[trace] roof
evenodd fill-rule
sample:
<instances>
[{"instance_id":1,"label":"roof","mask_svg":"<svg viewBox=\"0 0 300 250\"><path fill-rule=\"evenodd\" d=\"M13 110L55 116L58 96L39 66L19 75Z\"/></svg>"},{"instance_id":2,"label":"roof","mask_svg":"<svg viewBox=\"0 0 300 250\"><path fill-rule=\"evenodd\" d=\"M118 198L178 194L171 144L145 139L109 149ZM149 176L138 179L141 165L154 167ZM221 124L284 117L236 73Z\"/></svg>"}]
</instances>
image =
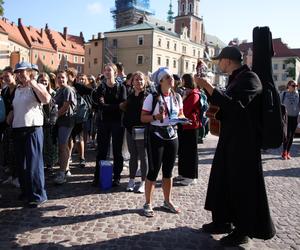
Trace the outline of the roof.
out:
<instances>
[{"instance_id":1,"label":"roof","mask_svg":"<svg viewBox=\"0 0 300 250\"><path fill-rule=\"evenodd\" d=\"M28 48L28 45L22 35L17 25L13 23L10 23L6 18L2 17L0 20L0 28L5 31L8 35L9 40L10 40L23 46Z\"/></svg>"},{"instance_id":2,"label":"roof","mask_svg":"<svg viewBox=\"0 0 300 250\"><path fill-rule=\"evenodd\" d=\"M31 26L25 26L20 23L20 25L24 32L25 37L26 35L27 40L32 48L42 49L46 50L55 51L49 40L47 35L44 29L38 29Z\"/></svg>"},{"instance_id":3,"label":"roof","mask_svg":"<svg viewBox=\"0 0 300 250\"><path fill-rule=\"evenodd\" d=\"M69 35L68 34L64 35L63 33L48 29L47 28L47 32L51 41L54 45L55 49L59 50L59 51L67 53L74 54L84 55L84 42L83 38L79 36Z\"/></svg>"},{"instance_id":4,"label":"roof","mask_svg":"<svg viewBox=\"0 0 300 250\"><path fill-rule=\"evenodd\" d=\"M216 46L216 45L221 48L226 47L226 44L216 36L212 35L206 33L205 36L205 41L207 45Z\"/></svg>"},{"instance_id":5,"label":"roof","mask_svg":"<svg viewBox=\"0 0 300 250\"><path fill-rule=\"evenodd\" d=\"M286 44L282 42L281 38L277 38L272 40L273 42L274 57L287 57L300 56L300 49L290 49ZM253 43L242 43L238 46L241 51L245 53L246 52L251 48L252 51L252 49Z\"/></svg>"}]
</instances>

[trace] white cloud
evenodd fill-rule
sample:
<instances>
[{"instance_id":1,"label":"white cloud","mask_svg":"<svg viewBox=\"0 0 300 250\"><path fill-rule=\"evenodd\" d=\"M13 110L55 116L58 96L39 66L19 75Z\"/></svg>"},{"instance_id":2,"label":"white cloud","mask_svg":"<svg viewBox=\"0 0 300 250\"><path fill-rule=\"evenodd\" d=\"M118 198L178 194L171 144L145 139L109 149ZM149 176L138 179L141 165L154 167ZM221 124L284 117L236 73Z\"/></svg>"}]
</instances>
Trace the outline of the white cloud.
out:
<instances>
[{"instance_id":1,"label":"white cloud","mask_svg":"<svg viewBox=\"0 0 300 250\"><path fill-rule=\"evenodd\" d=\"M91 3L87 5L87 11L91 14L100 14L102 12L103 8L101 4L97 2L93 2L95 3Z\"/></svg>"}]
</instances>

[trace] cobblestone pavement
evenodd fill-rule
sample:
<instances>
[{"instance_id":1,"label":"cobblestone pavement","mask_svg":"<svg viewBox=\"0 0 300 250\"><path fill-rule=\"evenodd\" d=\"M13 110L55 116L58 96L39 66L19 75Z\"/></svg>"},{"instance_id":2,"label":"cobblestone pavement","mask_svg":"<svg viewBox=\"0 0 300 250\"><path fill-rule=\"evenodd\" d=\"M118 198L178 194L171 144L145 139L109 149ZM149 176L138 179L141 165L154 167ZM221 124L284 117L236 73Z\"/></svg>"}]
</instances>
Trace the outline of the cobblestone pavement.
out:
<instances>
[{"instance_id":1,"label":"cobblestone pavement","mask_svg":"<svg viewBox=\"0 0 300 250\"><path fill-rule=\"evenodd\" d=\"M211 236L200 231L202 224L211 221L210 213L203 209L211 163L217 140L215 136L208 136L203 144L199 144L199 179L196 185L188 187L184 187L174 183L173 196L174 203L178 204L182 211L179 215L168 213L160 208L163 200L162 192L159 180L154 194L155 218L147 218L142 215L141 208L144 202L144 194L129 193L124 191L128 180L128 169L124 170L121 187L113 189L108 192L103 192L91 186L94 161L93 152L89 151L88 160L88 165L84 170L75 166L71 167L73 176L68 178L68 183L62 186L54 186L49 179L47 182L48 202L36 209L23 208L21 203L16 201L17 189L6 185L0 187L0 193L3 197L0 201L0 249L20 248L25 249L61 249L65 248L78 249L168 249L172 250L189 249L222 249L218 242L219 236ZM299 155L300 147L300 139L296 138L292 153L295 157L287 162L280 159L280 150L269 150L263 154L264 172L271 212L277 229L277 235L270 241L253 240L238 249L300 249L300 167L300 159ZM174 174L178 173L176 168Z\"/></svg>"}]
</instances>

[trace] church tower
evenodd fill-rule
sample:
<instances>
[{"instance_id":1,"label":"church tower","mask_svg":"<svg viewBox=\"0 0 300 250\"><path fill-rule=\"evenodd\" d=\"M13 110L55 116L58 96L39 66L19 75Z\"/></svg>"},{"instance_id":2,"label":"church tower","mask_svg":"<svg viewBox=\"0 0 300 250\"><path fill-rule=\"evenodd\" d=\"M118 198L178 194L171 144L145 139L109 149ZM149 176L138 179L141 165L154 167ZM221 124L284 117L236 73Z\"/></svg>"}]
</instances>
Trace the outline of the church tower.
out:
<instances>
[{"instance_id":1,"label":"church tower","mask_svg":"<svg viewBox=\"0 0 300 250\"><path fill-rule=\"evenodd\" d=\"M118 28L130 25L135 24L140 20L146 15L152 15L155 13L154 12L150 10L150 7L149 0L115 0L115 9L111 11L112 14L115 21L115 27Z\"/></svg>"},{"instance_id":2,"label":"church tower","mask_svg":"<svg viewBox=\"0 0 300 250\"><path fill-rule=\"evenodd\" d=\"M200 16L199 11L200 0L178 0L178 16L175 17L175 32L179 34L181 34L184 27L187 27L188 31L188 35L191 41L200 44L204 42L204 33L203 20Z\"/></svg>"}]
</instances>

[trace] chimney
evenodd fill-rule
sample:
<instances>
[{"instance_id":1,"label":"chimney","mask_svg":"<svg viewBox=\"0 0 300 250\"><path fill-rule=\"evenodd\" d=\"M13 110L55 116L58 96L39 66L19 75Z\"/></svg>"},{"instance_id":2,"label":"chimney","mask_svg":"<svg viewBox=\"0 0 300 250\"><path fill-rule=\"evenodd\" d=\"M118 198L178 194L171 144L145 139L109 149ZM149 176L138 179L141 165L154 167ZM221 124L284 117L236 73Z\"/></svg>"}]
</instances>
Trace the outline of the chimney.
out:
<instances>
[{"instance_id":1,"label":"chimney","mask_svg":"<svg viewBox=\"0 0 300 250\"><path fill-rule=\"evenodd\" d=\"M48 23L46 23L45 26L45 30L48 30Z\"/></svg>"},{"instance_id":2,"label":"chimney","mask_svg":"<svg viewBox=\"0 0 300 250\"><path fill-rule=\"evenodd\" d=\"M103 39L104 37L104 36L103 32L99 32L98 35L98 39Z\"/></svg>"},{"instance_id":3,"label":"chimney","mask_svg":"<svg viewBox=\"0 0 300 250\"><path fill-rule=\"evenodd\" d=\"M92 40L95 40L95 35L92 35Z\"/></svg>"},{"instance_id":4,"label":"chimney","mask_svg":"<svg viewBox=\"0 0 300 250\"><path fill-rule=\"evenodd\" d=\"M18 26L22 26L23 24L22 23L22 19L20 18L18 18Z\"/></svg>"},{"instance_id":5,"label":"chimney","mask_svg":"<svg viewBox=\"0 0 300 250\"><path fill-rule=\"evenodd\" d=\"M64 27L63 30L63 36L66 41L67 38L67 27Z\"/></svg>"},{"instance_id":6,"label":"chimney","mask_svg":"<svg viewBox=\"0 0 300 250\"><path fill-rule=\"evenodd\" d=\"M80 32L80 38L84 39L83 38L83 32Z\"/></svg>"},{"instance_id":7,"label":"chimney","mask_svg":"<svg viewBox=\"0 0 300 250\"><path fill-rule=\"evenodd\" d=\"M40 32L41 34L42 39L44 35L44 29L42 27Z\"/></svg>"}]
</instances>

